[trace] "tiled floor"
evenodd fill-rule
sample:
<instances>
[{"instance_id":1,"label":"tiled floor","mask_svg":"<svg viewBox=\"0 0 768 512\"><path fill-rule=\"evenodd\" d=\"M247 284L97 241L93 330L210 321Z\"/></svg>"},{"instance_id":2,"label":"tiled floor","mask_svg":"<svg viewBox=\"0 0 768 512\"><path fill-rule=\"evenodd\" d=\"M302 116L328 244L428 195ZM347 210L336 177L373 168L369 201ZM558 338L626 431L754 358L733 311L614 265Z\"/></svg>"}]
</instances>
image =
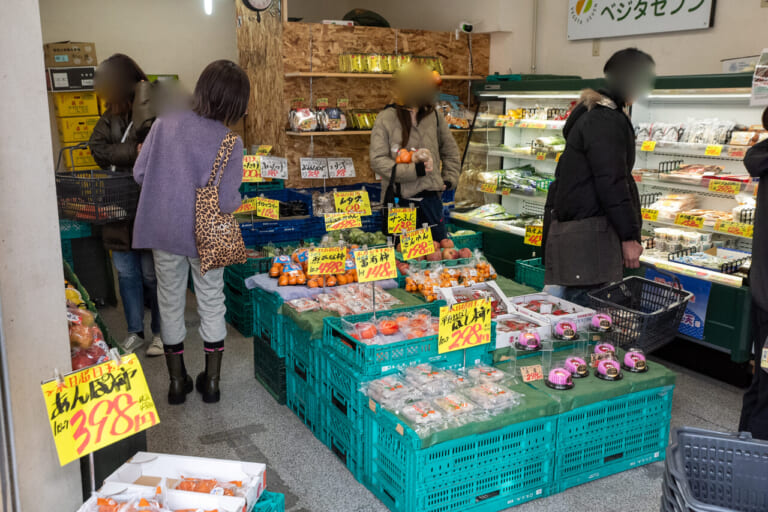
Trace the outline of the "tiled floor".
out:
<instances>
[{"instance_id":1,"label":"tiled floor","mask_svg":"<svg viewBox=\"0 0 768 512\"><path fill-rule=\"evenodd\" d=\"M146 358L140 351L148 380L160 414L161 423L148 432L149 450L153 451L263 462L268 466L268 489L285 494L287 512L383 512L387 510L369 491L359 484L339 461L286 407L278 405L253 377L253 343L230 327L223 364L222 402L212 405L204 404L197 394L191 394L185 405L170 407L165 399L167 375L163 358ZM557 495L525 504L513 509L518 512L577 510L659 511L663 463L656 463L577 487ZM725 431L736 429L743 391L736 388L669 364L678 374L673 409L672 428L685 425ZM193 375L201 370L203 363L202 342L197 331L198 320L191 293L188 299L187 318L189 338L185 343L187 366ZM115 338L124 336L125 326L122 309L104 309L102 313Z\"/></svg>"}]
</instances>

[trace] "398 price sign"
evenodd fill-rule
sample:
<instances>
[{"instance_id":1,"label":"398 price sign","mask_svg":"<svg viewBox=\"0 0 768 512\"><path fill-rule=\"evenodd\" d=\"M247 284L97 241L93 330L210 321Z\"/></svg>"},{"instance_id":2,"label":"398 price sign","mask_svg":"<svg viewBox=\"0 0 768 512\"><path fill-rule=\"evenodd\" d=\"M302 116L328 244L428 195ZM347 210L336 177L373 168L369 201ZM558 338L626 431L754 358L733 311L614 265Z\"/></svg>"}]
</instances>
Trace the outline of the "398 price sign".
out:
<instances>
[{"instance_id":1,"label":"398 price sign","mask_svg":"<svg viewBox=\"0 0 768 512\"><path fill-rule=\"evenodd\" d=\"M490 343L491 339L491 305L489 300L485 299L472 301L456 304L451 307L441 307L438 334L438 353L443 353L470 348L474 346Z\"/></svg>"}]
</instances>

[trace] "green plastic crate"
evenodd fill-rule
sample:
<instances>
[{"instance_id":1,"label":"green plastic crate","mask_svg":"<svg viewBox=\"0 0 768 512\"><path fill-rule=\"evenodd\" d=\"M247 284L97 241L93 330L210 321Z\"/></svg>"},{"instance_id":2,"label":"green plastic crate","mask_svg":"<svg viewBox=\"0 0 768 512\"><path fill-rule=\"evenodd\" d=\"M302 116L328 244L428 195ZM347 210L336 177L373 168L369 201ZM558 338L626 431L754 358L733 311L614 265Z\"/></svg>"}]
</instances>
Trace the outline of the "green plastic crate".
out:
<instances>
[{"instance_id":1,"label":"green plastic crate","mask_svg":"<svg viewBox=\"0 0 768 512\"><path fill-rule=\"evenodd\" d=\"M296 373L289 368L286 371L286 405L313 433L317 434L322 427L318 398L303 376Z\"/></svg>"},{"instance_id":2,"label":"green plastic crate","mask_svg":"<svg viewBox=\"0 0 768 512\"><path fill-rule=\"evenodd\" d=\"M251 183L249 182L240 184L239 192L242 194L247 194L257 192L276 190L283 189L284 187L284 180L273 180L268 182L263 182Z\"/></svg>"},{"instance_id":3,"label":"green plastic crate","mask_svg":"<svg viewBox=\"0 0 768 512\"><path fill-rule=\"evenodd\" d=\"M451 239L457 249L466 248L473 250L478 249L482 249L483 237L482 232L476 231L474 234L470 235L450 236ZM446 230L450 233L468 229L469 228L460 228L453 224L446 224Z\"/></svg>"},{"instance_id":4,"label":"green plastic crate","mask_svg":"<svg viewBox=\"0 0 768 512\"><path fill-rule=\"evenodd\" d=\"M283 494L264 491L252 510L251 512L285 512L285 497Z\"/></svg>"},{"instance_id":5,"label":"green plastic crate","mask_svg":"<svg viewBox=\"0 0 768 512\"><path fill-rule=\"evenodd\" d=\"M74 266L72 247L71 240L69 239L62 239L61 242L62 254L62 258L70 267Z\"/></svg>"},{"instance_id":6,"label":"green plastic crate","mask_svg":"<svg viewBox=\"0 0 768 512\"><path fill-rule=\"evenodd\" d=\"M285 358L279 357L271 347L269 342L260 338L259 336L254 336L254 371L255 377L281 406L286 404L286 375Z\"/></svg>"},{"instance_id":7,"label":"green plastic crate","mask_svg":"<svg viewBox=\"0 0 768 512\"><path fill-rule=\"evenodd\" d=\"M545 269L541 258L535 258L533 259L516 261L515 266L515 281L522 284L541 290L543 289L545 284Z\"/></svg>"},{"instance_id":8,"label":"green plastic crate","mask_svg":"<svg viewBox=\"0 0 768 512\"><path fill-rule=\"evenodd\" d=\"M83 222L67 219L59 219L60 231L60 236L62 240L69 240L79 238L89 237L92 233L92 229L90 224Z\"/></svg>"},{"instance_id":9,"label":"green plastic crate","mask_svg":"<svg viewBox=\"0 0 768 512\"><path fill-rule=\"evenodd\" d=\"M320 360L322 344L322 339L310 339L310 333L302 329L294 322L289 317L285 317L282 324L286 348L286 362L287 368L303 378L314 392L318 393L318 379L320 375Z\"/></svg>"},{"instance_id":10,"label":"green plastic crate","mask_svg":"<svg viewBox=\"0 0 768 512\"><path fill-rule=\"evenodd\" d=\"M275 292L268 292L258 288L253 289L256 306L256 326L258 335L269 341L273 350L277 353L279 357L285 357L286 351L283 324L285 317L279 313L284 301L281 296Z\"/></svg>"},{"instance_id":11,"label":"green plastic crate","mask_svg":"<svg viewBox=\"0 0 768 512\"><path fill-rule=\"evenodd\" d=\"M320 411L324 415L324 440L329 449L335 454L353 475L358 482L365 484L369 481L369 476L366 472L366 453L368 449L365 445L364 431L360 429L346 418L335 408L324 404Z\"/></svg>"},{"instance_id":12,"label":"green plastic crate","mask_svg":"<svg viewBox=\"0 0 768 512\"><path fill-rule=\"evenodd\" d=\"M346 363L332 354L326 354L322 357L319 384L319 397L329 408L333 408L355 426L359 430L363 431L363 411L364 405L362 401L364 397L359 390L367 379L355 371Z\"/></svg>"}]
</instances>

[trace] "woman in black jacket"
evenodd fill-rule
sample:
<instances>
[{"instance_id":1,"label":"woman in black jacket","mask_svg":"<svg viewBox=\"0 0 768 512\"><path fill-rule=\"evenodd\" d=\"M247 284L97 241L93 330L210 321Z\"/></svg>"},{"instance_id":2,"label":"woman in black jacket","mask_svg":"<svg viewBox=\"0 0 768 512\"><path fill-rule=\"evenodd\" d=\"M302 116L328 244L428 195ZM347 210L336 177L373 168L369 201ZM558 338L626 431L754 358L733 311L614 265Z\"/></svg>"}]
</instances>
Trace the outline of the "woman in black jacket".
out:
<instances>
[{"instance_id":1,"label":"woman in black jacket","mask_svg":"<svg viewBox=\"0 0 768 512\"><path fill-rule=\"evenodd\" d=\"M650 87L654 74L654 61L650 56L636 49L626 49L614 54L605 65L606 88L583 91L580 102L571 113L564 128L566 148L558 162L554 181L550 187L545 208L544 242L545 252L545 284L566 287L562 298L584 304L587 290L622 279L623 267L638 268L642 247L640 243L642 223L638 190L631 174L635 158L635 134L627 109L637 97Z\"/></svg>"},{"instance_id":2,"label":"woman in black jacket","mask_svg":"<svg viewBox=\"0 0 768 512\"><path fill-rule=\"evenodd\" d=\"M102 169L131 173L140 148L131 119L136 84L148 79L140 67L128 55L116 54L102 62L96 72L96 87L100 96L107 101L107 109L96 125L89 141L89 146L96 162ZM155 356L163 355L163 344L160 335L160 317L158 308L154 264L151 251L140 251L131 249L133 220L106 224L101 232L105 249L111 250L113 264L117 271L120 294L126 320L128 333L122 344L123 349L131 353L144 344L144 318L145 296L152 312L151 326L153 337L146 355Z\"/></svg>"}]
</instances>

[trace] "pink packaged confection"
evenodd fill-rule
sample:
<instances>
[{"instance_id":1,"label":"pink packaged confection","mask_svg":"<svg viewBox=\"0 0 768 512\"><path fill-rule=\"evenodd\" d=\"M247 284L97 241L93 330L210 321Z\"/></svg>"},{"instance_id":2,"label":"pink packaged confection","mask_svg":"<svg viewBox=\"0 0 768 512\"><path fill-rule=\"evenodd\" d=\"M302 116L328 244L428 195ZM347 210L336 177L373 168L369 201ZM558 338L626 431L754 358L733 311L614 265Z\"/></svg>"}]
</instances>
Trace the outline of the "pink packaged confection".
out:
<instances>
[{"instance_id":1,"label":"pink packaged confection","mask_svg":"<svg viewBox=\"0 0 768 512\"><path fill-rule=\"evenodd\" d=\"M551 370L548 375L545 384L552 389L561 390L565 390L572 389L574 386L571 373L567 369L558 367Z\"/></svg>"},{"instance_id":2,"label":"pink packaged confection","mask_svg":"<svg viewBox=\"0 0 768 512\"><path fill-rule=\"evenodd\" d=\"M604 380L613 381L619 380L623 378L619 362L615 360L607 359L609 360L603 360L599 362L595 373L597 377Z\"/></svg>"},{"instance_id":3,"label":"pink packaged confection","mask_svg":"<svg viewBox=\"0 0 768 512\"><path fill-rule=\"evenodd\" d=\"M589 371L588 366L586 362L583 358L576 356L571 356L566 359L565 363L565 367L574 378L583 378L589 375Z\"/></svg>"},{"instance_id":4,"label":"pink packaged confection","mask_svg":"<svg viewBox=\"0 0 768 512\"><path fill-rule=\"evenodd\" d=\"M642 373L648 371L647 361L645 355L640 351L635 349L631 349L624 355L623 365L622 365L625 370L635 373Z\"/></svg>"}]
</instances>

